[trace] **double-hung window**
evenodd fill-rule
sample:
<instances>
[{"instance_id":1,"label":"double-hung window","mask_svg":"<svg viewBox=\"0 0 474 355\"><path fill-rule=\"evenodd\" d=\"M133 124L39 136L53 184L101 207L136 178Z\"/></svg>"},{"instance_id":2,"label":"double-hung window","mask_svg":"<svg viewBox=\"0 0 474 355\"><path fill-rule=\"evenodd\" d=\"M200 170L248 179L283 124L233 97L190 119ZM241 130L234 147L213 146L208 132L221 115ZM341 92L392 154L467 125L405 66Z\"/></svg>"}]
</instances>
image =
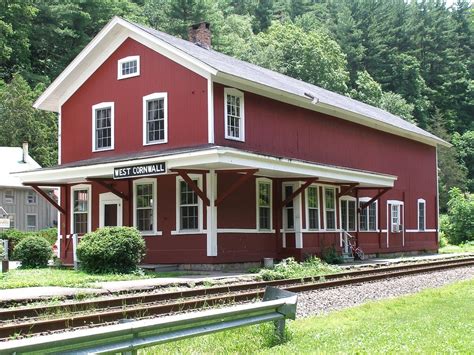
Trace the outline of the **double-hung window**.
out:
<instances>
[{"instance_id":1,"label":"double-hung window","mask_svg":"<svg viewBox=\"0 0 474 355\"><path fill-rule=\"evenodd\" d=\"M307 189L307 217L308 229L313 230L319 230L320 228L319 205L319 201L318 186L309 186Z\"/></svg>"},{"instance_id":2,"label":"double-hung window","mask_svg":"<svg viewBox=\"0 0 474 355\"><path fill-rule=\"evenodd\" d=\"M90 208L91 204L90 197L90 187L86 186L79 186L81 185L72 187L72 233L82 234L86 233L90 231Z\"/></svg>"},{"instance_id":3,"label":"double-hung window","mask_svg":"<svg viewBox=\"0 0 474 355\"><path fill-rule=\"evenodd\" d=\"M294 230L295 224L294 200L289 201L284 207L284 215L285 229L288 230ZM283 200L285 200L293 194L294 189L293 185L284 185L283 188L284 195L283 196Z\"/></svg>"},{"instance_id":4,"label":"double-hung window","mask_svg":"<svg viewBox=\"0 0 474 355\"><path fill-rule=\"evenodd\" d=\"M114 102L106 102L98 104L92 106L92 118L93 136L92 147L93 151L97 151L108 150L114 149Z\"/></svg>"},{"instance_id":5,"label":"double-hung window","mask_svg":"<svg viewBox=\"0 0 474 355\"><path fill-rule=\"evenodd\" d=\"M147 179L134 180L134 226L141 232L145 234L148 233L156 233L156 226L156 179L145 178Z\"/></svg>"},{"instance_id":6,"label":"double-hung window","mask_svg":"<svg viewBox=\"0 0 474 355\"><path fill-rule=\"evenodd\" d=\"M272 226L272 185L271 180L263 179L257 179L257 213L258 215L257 220L258 224L257 228L260 230L271 230Z\"/></svg>"},{"instance_id":7,"label":"double-hung window","mask_svg":"<svg viewBox=\"0 0 474 355\"><path fill-rule=\"evenodd\" d=\"M341 198L341 228L346 231L356 231L356 199Z\"/></svg>"},{"instance_id":8,"label":"double-hung window","mask_svg":"<svg viewBox=\"0 0 474 355\"><path fill-rule=\"evenodd\" d=\"M201 204L198 196L195 191L191 188L187 182L179 178L177 179L178 188L178 196L177 196L179 205L178 208L178 225L180 231L198 231L201 229L200 220L200 216ZM191 178L195 185L201 188L201 178Z\"/></svg>"},{"instance_id":9,"label":"double-hung window","mask_svg":"<svg viewBox=\"0 0 474 355\"><path fill-rule=\"evenodd\" d=\"M9 190L5 190L4 195L4 200L6 204L14 204L15 200L15 198L14 191L11 189L7 189Z\"/></svg>"},{"instance_id":10,"label":"double-hung window","mask_svg":"<svg viewBox=\"0 0 474 355\"><path fill-rule=\"evenodd\" d=\"M14 215L14 213L10 213L9 212L8 217L10 221L10 229L15 229L16 225L15 213Z\"/></svg>"},{"instance_id":11,"label":"double-hung window","mask_svg":"<svg viewBox=\"0 0 474 355\"><path fill-rule=\"evenodd\" d=\"M26 197L26 203L31 205L32 204L37 204L37 195L35 191L28 191Z\"/></svg>"},{"instance_id":12,"label":"double-hung window","mask_svg":"<svg viewBox=\"0 0 474 355\"><path fill-rule=\"evenodd\" d=\"M120 59L118 62L118 72L117 77L119 80L137 76L141 75L140 74L140 57L138 56L131 56Z\"/></svg>"},{"instance_id":13,"label":"double-hung window","mask_svg":"<svg viewBox=\"0 0 474 355\"><path fill-rule=\"evenodd\" d=\"M424 199L418 199L417 203L418 207L418 230L423 231L426 229L426 203Z\"/></svg>"},{"instance_id":14,"label":"double-hung window","mask_svg":"<svg viewBox=\"0 0 474 355\"><path fill-rule=\"evenodd\" d=\"M26 214L26 230L29 231L36 231L37 229L37 214Z\"/></svg>"},{"instance_id":15,"label":"double-hung window","mask_svg":"<svg viewBox=\"0 0 474 355\"><path fill-rule=\"evenodd\" d=\"M225 88L224 91L225 101L224 99L225 107L224 106L225 114L225 138L234 140L243 141L245 140L245 126L244 103L244 96L243 92L230 88Z\"/></svg>"},{"instance_id":16,"label":"double-hung window","mask_svg":"<svg viewBox=\"0 0 474 355\"><path fill-rule=\"evenodd\" d=\"M167 93L154 93L143 97L143 145L167 143L168 135L167 128L168 124L167 101Z\"/></svg>"},{"instance_id":17,"label":"double-hung window","mask_svg":"<svg viewBox=\"0 0 474 355\"><path fill-rule=\"evenodd\" d=\"M325 212L325 226L326 230L335 230L336 228L336 205L335 201L336 199L335 188L329 187L325 187L324 190Z\"/></svg>"},{"instance_id":18,"label":"double-hung window","mask_svg":"<svg viewBox=\"0 0 474 355\"><path fill-rule=\"evenodd\" d=\"M363 198L359 200L359 208L361 208L360 212L359 221L359 231L377 231L377 201L372 202L370 205L362 209L363 204L370 200L370 198Z\"/></svg>"},{"instance_id":19,"label":"double-hung window","mask_svg":"<svg viewBox=\"0 0 474 355\"><path fill-rule=\"evenodd\" d=\"M391 232L393 232L397 233L402 231L401 220L401 205L399 204L391 204Z\"/></svg>"}]
</instances>

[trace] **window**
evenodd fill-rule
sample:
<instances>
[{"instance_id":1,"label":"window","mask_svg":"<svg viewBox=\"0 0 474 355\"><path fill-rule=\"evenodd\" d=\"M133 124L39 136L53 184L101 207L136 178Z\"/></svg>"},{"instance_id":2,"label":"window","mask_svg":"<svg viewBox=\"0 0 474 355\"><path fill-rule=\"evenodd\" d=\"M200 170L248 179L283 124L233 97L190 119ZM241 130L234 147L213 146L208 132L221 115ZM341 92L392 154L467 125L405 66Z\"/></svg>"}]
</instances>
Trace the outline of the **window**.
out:
<instances>
[{"instance_id":1,"label":"window","mask_svg":"<svg viewBox=\"0 0 474 355\"><path fill-rule=\"evenodd\" d=\"M359 219L359 231L377 231L377 201L373 201L368 207L361 209ZM359 201L359 209L362 205L370 200L370 198L361 198Z\"/></svg>"},{"instance_id":2,"label":"window","mask_svg":"<svg viewBox=\"0 0 474 355\"><path fill-rule=\"evenodd\" d=\"M418 202L418 230L425 230L426 226L425 219L426 221L426 203L424 199L418 199L417 204Z\"/></svg>"},{"instance_id":3,"label":"window","mask_svg":"<svg viewBox=\"0 0 474 355\"><path fill-rule=\"evenodd\" d=\"M6 205L7 204L14 204L15 200L15 198L14 191L11 189L7 190L5 190L4 197Z\"/></svg>"},{"instance_id":4,"label":"window","mask_svg":"<svg viewBox=\"0 0 474 355\"><path fill-rule=\"evenodd\" d=\"M140 75L140 57L138 56L128 56L130 57L123 58L118 61L118 80L138 76Z\"/></svg>"},{"instance_id":5,"label":"window","mask_svg":"<svg viewBox=\"0 0 474 355\"><path fill-rule=\"evenodd\" d=\"M320 230L319 202L318 193L318 186L309 186L307 189L307 209L308 229L313 230Z\"/></svg>"},{"instance_id":6,"label":"window","mask_svg":"<svg viewBox=\"0 0 474 355\"><path fill-rule=\"evenodd\" d=\"M401 232L402 227L400 221L400 213L401 209L399 204L391 204L391 232Z\"/></svg>"},{"instance_id":7,"label":"window","mask_svg":"<svg viewBox=\"0 0 474 355\"><path fill-rule=\"evenodd\" d=\"M244 98L243 93L237 90L229 88L224 89L225 100L225 138L228 139L243 141L245 140L245 136L244 113Z\"/></svg>"},{"instance_id":8,"label":"window","mask_svg":"<svg viewBox=\"0 0 474 355\"><path fill-rule=\"evenodd\" d=\"M152 233L156 232L156 185L156 179L141 179L134 181L134 225L141 233Z\"/></svg>"},{"instance_id":9,"label":"window","mask_svg":"<svg viewBox=\"0 0 474 355\"><path fill-rule=\"evenodd\" d=\"M326 187L324 189L325 211L326 230L335 230L336 228L336 219L335 196L335 189Z\"/></svg>"},{"instance_id":10,"label":"window","mask_svg":"<svg viewBox=\"0 0 474 355\"><path fill-rule=\"evenodd\" d=\"M93 134L92 148L94 152L95 151L109 150L114 149L114 102L107 102L98 104L92 106Z\"/></svg>"},{"instance_id":11,"label":"window","mask_svg":"<svg viewBox=\"0 0 474 355\"><path fill-rule=\"evenodd\" d=\"M90 231L90 186L76 186L72 188L72 211L73 215L72 222L72 234L82 234L86 233Z\"/></svg>"},{"instance_id":12,"label":"window","mask_svg":"<svg viewBox=\"0 0 474 355\"><path fill-rule=\"evenodd\" d=\"M8 217L10 220L10 229L15 229L16 225L16 220L15 215L14 213L10 213L9 212Z\"/></svg>"},{"instance_id":13,"label":"window","mask_svg":"<svg viewBox=\"0 0 474 355\"><path fill-rule=\"evenodd\" d=\"M285 206L284 207L284 211L285 229L289 230L293 230L294 228L294 200L292 200ZM293 194L294 189L293 185L284 185L283 188L284 195L283 200L285 200Z\"/></svg>"},{"instance_id":14,"label":"window","mask_svg":"<svg viewBox=\"0 0 474 355\"><path fill-rule=\"evenodd\" d=\"M35 191L28 191L26 197L26 203L29 204L37 204L37 195Z\"/></svg>"},{"instance_id":15,"label":"window","mask_svg":"<svg viewBox=\"0 0 474 355\"><path fill-rule=\"evenodd\" d=\"M272 185L271 180L261 179L257 179L257 212L258 230L271 230L272 226Z\"/></svg>"},{"instance_id":16,"label":"window","mask_svg":"<svg viewBox=\"0 0 474 355\"><path fill-rule=\"evenodd\" d=\"M146 145L152 144L167 143L167 93L155 93L143 97L143 144Z\"/></svg>"},{"instance_id":17,"label":"window","mask_svg":"<svg viewBox=\"0 0 474 355\"><path fill-rule=\"evenodd\" d=\"M341 201L341 228L346 231L356 231L356 199L342 198Z\"/></svg>"},{"instance_id":18,"label":"window","mask_svg":"<svg viewBox=\"0 0 474 355\"><path fill-rule=\"evenodd\" d=\"M178 200L178 225L180 231L197 231L201 230L200 221L201 220L200 215L201 205L199 197L193 189L182 179L178 178L177 182L178 194L177 198ZM192 178L192 181L201 189L201 178Z\"/></svg>"},{"instance_id":19,"label":"window","mask_svg":"<svg viewBox=\"0 0 474 355\"><path fill-rule=\"evenodd\" d=\"M36 231L37 229L37 215L35 214L26 214L26 230L29 231Z\"/></svg>"}]
</instances>

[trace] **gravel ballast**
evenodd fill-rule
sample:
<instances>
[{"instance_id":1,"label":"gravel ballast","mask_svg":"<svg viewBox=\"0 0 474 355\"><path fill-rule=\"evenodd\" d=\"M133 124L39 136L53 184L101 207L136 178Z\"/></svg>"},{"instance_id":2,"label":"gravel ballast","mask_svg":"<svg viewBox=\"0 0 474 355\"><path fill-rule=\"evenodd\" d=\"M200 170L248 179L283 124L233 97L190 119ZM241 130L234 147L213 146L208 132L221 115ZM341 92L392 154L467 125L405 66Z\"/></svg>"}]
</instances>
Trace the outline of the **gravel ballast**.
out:
<instances>
[{"instance_id":1,"label":"gravel ballast","mask_svg":"<svg viewBox=\"0 0 474 355\"><path fill-rule=\"evenodd\" d=\"M466 280L474 278L474 266L468 266L440 271L411 275L395 278L359 284L305 292L298 294L297 317L305 317L327 313L332 311L355 306L371 301L396 297L415 293L428 288L436 288L459 281Z\"/></svg>"}]
</instances>

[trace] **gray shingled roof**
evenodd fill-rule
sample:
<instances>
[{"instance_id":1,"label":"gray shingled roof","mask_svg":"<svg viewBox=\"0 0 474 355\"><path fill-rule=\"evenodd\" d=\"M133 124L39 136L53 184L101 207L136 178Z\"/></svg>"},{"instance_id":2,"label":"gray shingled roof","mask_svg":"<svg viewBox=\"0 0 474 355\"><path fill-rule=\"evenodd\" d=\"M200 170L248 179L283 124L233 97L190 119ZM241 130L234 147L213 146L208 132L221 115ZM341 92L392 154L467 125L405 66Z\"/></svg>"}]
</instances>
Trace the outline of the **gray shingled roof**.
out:
<instances>
[{"instance_id":1,"label":"gray shingled roof","mask_svg":"<svg viewBox=\"0 0 474 355\"><path fill-rule=\"evenodd\" d=\"M379 108L363 103L345 96L264 68L232 57L213 50L205 49L190 42L156 30L139 24L134 23L132 24L161 40L195 58L218 71L292 94L300 96L308 99L305 93L309 93L319 100L319 102L352 112L419 135L438 141L439 144L445 142L434 135L399 117Z\"/></svg>"}]
</instances>

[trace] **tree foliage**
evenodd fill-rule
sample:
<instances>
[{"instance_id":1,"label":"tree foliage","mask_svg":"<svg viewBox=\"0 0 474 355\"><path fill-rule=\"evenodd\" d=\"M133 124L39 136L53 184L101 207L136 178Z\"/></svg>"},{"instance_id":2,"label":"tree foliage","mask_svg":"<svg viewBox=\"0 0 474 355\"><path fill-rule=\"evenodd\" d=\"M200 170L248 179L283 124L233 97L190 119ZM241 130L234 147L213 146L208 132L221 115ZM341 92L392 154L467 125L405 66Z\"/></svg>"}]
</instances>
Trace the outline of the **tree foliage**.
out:
<instances>
[{"instance_id":1,"label":"tree foliage","mask_svg":"<svg viewBox=\"0 0 474 355\"><path fill-rule=\"evenodd\" d=\"M460 244L466 242L474 242L474 219L472 218L474 215L474 194L468 193L463 193L459 188L454 188L449 191L448 214L447 219L443 224L443 231L451 244Z\"/></svg>"}]
</instances>

